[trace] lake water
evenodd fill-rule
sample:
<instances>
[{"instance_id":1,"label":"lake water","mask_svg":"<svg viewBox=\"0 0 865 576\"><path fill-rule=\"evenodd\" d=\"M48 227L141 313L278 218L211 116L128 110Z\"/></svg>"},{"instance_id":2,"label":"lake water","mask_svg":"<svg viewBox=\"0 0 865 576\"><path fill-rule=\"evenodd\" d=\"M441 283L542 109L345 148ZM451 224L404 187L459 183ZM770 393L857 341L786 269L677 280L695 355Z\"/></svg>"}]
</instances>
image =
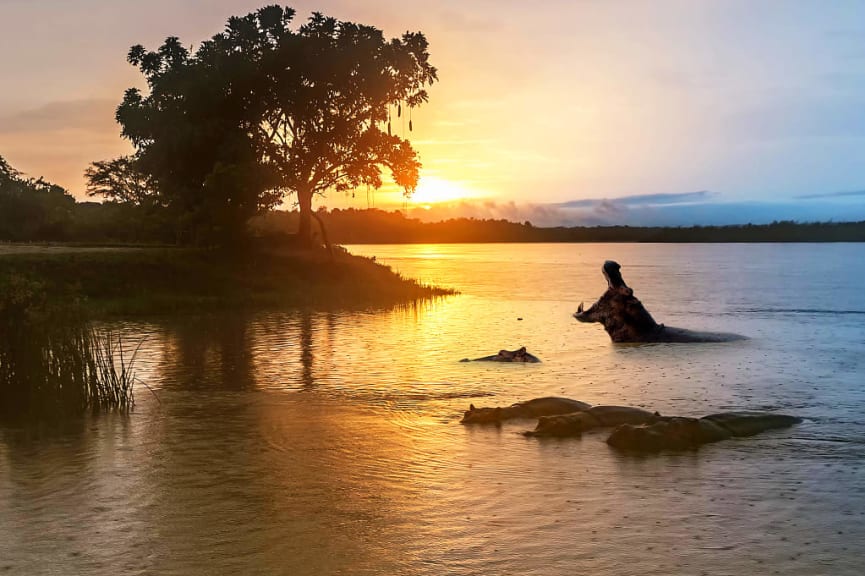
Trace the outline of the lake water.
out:
<instances>
[{"instance_id":1,"label":"lake water","mask_svg":"<svg viewBox=\"0 0 865 576\"><path fill-rule=\"evenodd\" d=\"M407 276L459 289L461 295L387 312L227 314L157 323L129 322L119 327L127 342L140 342L136 373L154 392L138 386L135 412L71 423L62 430L0 430L0 574L430 574L606 575L733 574L862 574L865 533L865 244L781 245L497 245L355 246L352 252L374 256ZM697 416L724 410L761 409L800 415L807 420L796 427L713 444L694 452L637 456L618 453L605 445L607 430L579 438L544 440L521 436L532 420L469 428L457 422L469 404L495 406L546 395L567 396L595 404L637 405L668 414ZM581 301L591 305L607 287L599 269L606 258L621 262L623 277L658 321L687 328L741 333L749 340L720 344L613 345L600 325L579 324L571 316ZM525 346L544 362L531 365L460 363L459 359Z\"/></svg>"}]
</instances>

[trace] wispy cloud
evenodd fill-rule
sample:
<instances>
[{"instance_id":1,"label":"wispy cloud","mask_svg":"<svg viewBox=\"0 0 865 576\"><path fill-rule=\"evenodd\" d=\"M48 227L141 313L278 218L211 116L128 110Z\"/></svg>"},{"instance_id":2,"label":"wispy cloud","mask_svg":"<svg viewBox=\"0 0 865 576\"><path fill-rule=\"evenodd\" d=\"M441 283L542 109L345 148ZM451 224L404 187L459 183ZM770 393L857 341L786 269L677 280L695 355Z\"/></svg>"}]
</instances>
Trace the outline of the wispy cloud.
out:
<instances>
[{"instance_id":1,"label":"wispy cloud","mask_svg":"<svg viewBox=\"0 0 865 576\"><path fill-rule=\"evenodd\" d=\"M857 190L855 191L847 191L826 193L812 194L796 196L793 198L800 199L808 199L831 198L837 198L861 196L865 196L865 190Z\"/></svg>"},{"instance_id":2,"label":"wispy cloud","mask_svg":"<svg viewBox=\"0 0 865 576\"><path fill-rule=\"evenodd\" d=\"M60 101L51 102L39 107L0 117L0 132L5 134L20 133L56 132L63 130L77 130L102 133L117 131L114 116L114 111L118 102L106 99L84 99L82 100Z\"/></svg>"},{"instance_id":3,"label":"wispy cloud","mask_svg":"<svg viewBox=\"0 0 865 576\"><path fill-rule=\"evenodd\" d=\"M491 219L496 220L503 219L515 222L529 221L538 226L558 226L565 222L571 222L566 213L556 206L544 204L518 204L514 202L476 201L463 200L458 202L437 204L431 205L427 208L411 208L407 215L428 222L433 222L457 218ZM571 225L578 225L575 220Z\"/></svg>"},{"instance_id":4,"label":"wispy cloud","mask_svg":"<svg viewBox=\"0 0 865 576\"><path fill-rule=\"evenodd\" d=\"M640 206L663 205L705 202L715 195L711 192L703 190L694 192L676 193L664 193L633 195L611 199L603 198L574 200L555 204L556 206L564 208L593 208L606 206L605 210L609 210L611 206Z\"/></svg>"},{"instance_id":5,"label":"wispy cloud","mask_svg":"<svg viewBox=\"0 0 865 576\"><path fill-rule=\"evenodd\" d=\"M486 139L482 138L480 139L422 139L414 140L412 144L427 146L443 146L466 145L487 145L497 142L493 139Z\"/></svg>"}]
</instances>

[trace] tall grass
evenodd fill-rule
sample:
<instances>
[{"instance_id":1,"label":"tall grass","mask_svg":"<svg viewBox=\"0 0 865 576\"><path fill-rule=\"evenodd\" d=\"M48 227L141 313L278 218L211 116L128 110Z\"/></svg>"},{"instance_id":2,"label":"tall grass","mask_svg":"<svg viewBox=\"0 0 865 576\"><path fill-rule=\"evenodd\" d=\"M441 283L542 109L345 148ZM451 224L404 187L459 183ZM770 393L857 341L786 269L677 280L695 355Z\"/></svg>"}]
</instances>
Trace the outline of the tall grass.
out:
<instances>
[{"instance_id":1,"label":"tall grass","mask_svg":"<svg viewBox=\"0 0 865 576\"><path fill-rule=\"evenodd\" d=\"M106 331L98 329L84 317L81 307L73 297L60 302L49 302L40 283L17 275L0 276L0 420L11 421L52 418L110 409L125 411L133 406L134 351L125 350L119 338Z\"/></svg>"}]
</instances>

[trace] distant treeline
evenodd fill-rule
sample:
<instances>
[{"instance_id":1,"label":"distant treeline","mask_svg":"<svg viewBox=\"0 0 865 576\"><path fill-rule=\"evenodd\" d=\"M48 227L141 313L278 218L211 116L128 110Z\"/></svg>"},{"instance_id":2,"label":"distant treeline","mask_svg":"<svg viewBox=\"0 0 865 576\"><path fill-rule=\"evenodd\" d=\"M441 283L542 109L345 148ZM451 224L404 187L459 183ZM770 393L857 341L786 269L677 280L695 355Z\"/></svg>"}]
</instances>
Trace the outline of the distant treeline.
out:
<instances>
[{"instance_id":1,"label":"distant treeline","mask_svg":"<svg viewBox=\"0 0 865 576\"><path fill-rule=\"evenodd\" d=\"M803 223L784 221L761 225L669 227L598 226L590 227L535 227L529 222L518 223L502 220L462 218L430 223L407 217L400 212L387 212L380 210L335 209L328 212L320 211L319 216L324 223L331 242L342 244L387 243L471 243L494 242L647 242L670 243L711 242L865 242L865 222L833 223ZM292 212L276 211L258 219L254 224L259 233L265 235L288 233L296 229L297 215Z\"/></svg>"},{"instance_id":2,"label":"distant treeline","mask_svg":"<svg viewBox=\"0 0 865 576\"><path fill-rule=\"evenodd\" d=\"M841 223L801 223L786 221L763 225L668 227L599 226L591 227L535 227L529 222L517 223L504 220L484 220L462 218L430 223L407 217L399 211L389 212L376 209L335 209L331 211L318 210L317 215L323 223L330 242L338 244L395 243L558 242L865 242L865 222ZM107 202L79 202L63 188L40 179L27 178L13 168L0 155L0 241L147 244L173 244L179 240L177 217L168 208L155 203L111 201ZM250 225L253 236L280 237L290 243L299 225L298 212L271 211L254 218ZM319 230L319 240L325 239Z\"/></svg>"},{"instance_id":3,"label":"distant treeline","mask_svg":"<svg viewBox=\"0 0 865 576\"><path fill-rule=\"evenodd\" d=\"M159 206L149 206L128 202L79 202L63 188L42 179L29 178L13 168L0 155L0 241L29 242L157 243L173 243L175 238L174 228L165 209Z\"/></svg>"}]
</instances>

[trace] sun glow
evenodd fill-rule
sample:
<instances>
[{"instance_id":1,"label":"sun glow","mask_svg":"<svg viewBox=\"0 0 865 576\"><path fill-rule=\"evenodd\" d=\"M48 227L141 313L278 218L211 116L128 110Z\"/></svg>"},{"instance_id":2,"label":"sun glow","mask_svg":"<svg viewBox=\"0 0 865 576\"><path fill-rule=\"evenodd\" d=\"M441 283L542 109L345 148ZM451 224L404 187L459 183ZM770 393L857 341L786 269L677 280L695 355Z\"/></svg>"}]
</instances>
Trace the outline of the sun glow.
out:
<instances>
[{"instance_id":1,"label":"sun glow","mask_svg":"<svg viewBox=\"0 0 865 576\"><path fill-rule=\"evenodd\" d=\"M450 181L434 177L422 176L420 180L417 188L410 198L413 203L425 205L459 200L471 197L475 195L469 190L457 183Z\"/></svg>"}]
</instances>

